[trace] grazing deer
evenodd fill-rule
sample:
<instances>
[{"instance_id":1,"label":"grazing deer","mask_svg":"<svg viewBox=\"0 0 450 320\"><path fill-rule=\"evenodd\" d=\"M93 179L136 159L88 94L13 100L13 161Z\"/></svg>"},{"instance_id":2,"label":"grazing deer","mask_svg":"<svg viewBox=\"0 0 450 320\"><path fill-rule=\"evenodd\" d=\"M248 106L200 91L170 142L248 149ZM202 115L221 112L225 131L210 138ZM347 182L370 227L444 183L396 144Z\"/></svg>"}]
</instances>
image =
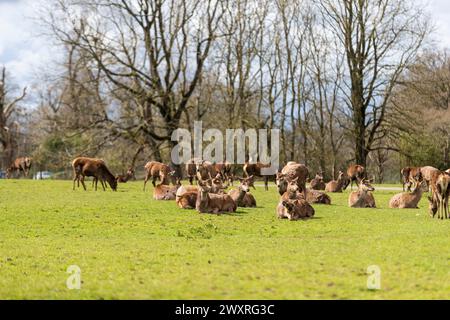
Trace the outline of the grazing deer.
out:
<instances>
[{"instance_id":1,"label":"grazing deer","mask_svg":"<svg viewBox=\"0 0 450 320\"><path fill-rule=\"evenodd\" d=\"M85 176L93 177L95 182L95 189L97 192L97 184L99 179L105 192L104 181L108 182L108 183L113 191L117 191L117 182L116 178L109 170L103 160L83 157L80 157L73 160L72 165L74 175L73 184L73 190L75 190L75 183L77 180L79 188L80 181L85 191L86 191L86 187L84 181Z\"/></svg>"},{"instance_id":2,"label":"grazing deer","mask_svg":"<svg viewBox=\"0 0 450 320\"><path fill-rule=\"evenodd\" d=\"M396 208L403 209L407 208L418 209L418 204L422 197L423 193L428 191L428 186L426 182L422 181L417 185L415 189L412 193L406 192L398 194L391 198L389 204L389 208Z\"/></svg>"},{"instance_id":3,"label":"grazing deer","mask_svg":"<svg viewBox=\"0 0 450 320\"><path fill-rule=\"evenodd\" d=\"M239 187L228 192L228 193L231 197L236 203L238 207L256 207L256 201L253 195L249 193L250 191L250 187L253 180L253 177L249 177L247 178L239 178L240 183Z\"/></svg>"},{"instance_id":4,"label":"grazing deer","mask_svg":"<svg viewBox=\"0 0 450 320\"><path fill-rule=\"evenodd\" d=\"M327 184L325 190L326 192L335 193L342 193L347 187L349 183L347 178L344 177L344 173L341 171L339 171L338 179L337 180L333 180L328 183Z\"/></svg>"},{"instance_id":5,"label":"grazing deer","mask_svg":"<svg viewBox=\"0 0 450 320\"><path fill-rule=\"evenodd\" d=\"M366 172L364 167L360 165L351 165L347 170L347 176L351 184L351 191L353 187L353 182L356 182L358 185L360 181L365 178Z\"/></svg>"},{"instance_id":6,"label":"grazing deer","mask_svg":"<svg viewBox=\"0 0 450 320\"><path fill-rule=\"evenodd\" d=\"M315 214L315 210L307 201L303 200L290 200L284 201L282 200L277 207L277 217L280 219L289 219L290 221L305 220L312 218Z\"/></svg>"},{"instance_id":7,"label":"grazing deer","mask_svg":"<svg viewBox=\"0 0 450 320\"><path fill-rule=\"evenodd\" d=\"M323 175L317 173L315 177L310 183L311 189L314 190L320 191L325 190L326 186L323 179Z\"/></svg>"},{"instance_id":8,"label":"grazing deer","mask_svg":"<svg viewBox=\"0 0 450 320\"><path fill-rule=\"evenodd\" d=\"M423 179L420 167L406 167L401 170L403 189L404 193L405 191L405 184L407 187L406 191L410 192L413 184L415 188Z\"/></svg>"},{"instance_id":9,"label":"grazing deer","mask_svg":"<svg viewBox=\"0 0 450 320\"><path fill-rule=\"evenodd\" d=\"M6 176L9 180L11 178L12 174L13 173L18 171L23 173L24 177L28 177L32 164L32 158L28 157L21 157L14 160L10 167L6 169Z\"/></svg>"},{"instance_id":10,"label":"grazing deer","mask_svg":"<svg viewBox=\"0 0 450 320\"><path fill-rule=\"evenodd\" d=\"M171 170L171 169L168 165L158 162L154 161L150 161L144 166L146 173L144 184L144 192L146 189L146 185L151 176L152 180L152 183L155 188L158 178L162 184L169 185L170 181L174 186L176 183L176 178L174 175L175 171Z\"/></svg>"},{"instance_id":11,"label":"grazing deer","mask_svg":"<svg viewBox=\"0 0 450 320\"><path fill-rule=\"evenodd\" d=\"M126 183L132 178L135 176L135 172L133 168L131 167L127 170L126 174L118 175L116 178L119 183Z\"/></svg>"},{"instance_id":12,"label":"grazing deer","mask_svg":"<svg viewBox=\"0 0 450 320\"><path fill-rule=\"evenodd\" d=\"M154 189L153 194L153 198L156 200L176 200L176 195L177 191L181 186L181 178L177 178L176 183L176 185L174 186L165 185L161 183L157 185Z\"/></svg>"},{"instance_id":13,"label":"grazing deer","mask_svg":"<svg viewBox=\"0 0 450 320\"><path fill-rule=\"evenodd\" d=\"M431 182L432 195L432 199L433 205L431 206L437 209L432 214L434 218L437 212L438 215L438 219L449 219L449 211L448 204L450 193L450 175L444 172L440 172L442 173L433 176Z\"/></svg>"},{"instance_id":14,"label":"grazing deer","mask_svg":"<svg viewBox=\"0 0 450 320\"><path fill-rule=\"evenodd\" d=\"M289 162L282 170L281 172L277 174L276 179L277 187L281 196L286 192L287 185L289 184L289 181L295 180L299 188L299 192L302 192L306 197L306 181L309 173L307 167L301 164L293 162Z\"/></svg>"},{"instance_id":15,"label":"grazing deer","mask_svg":"<svg viewBox=\"0 0 450 320\"><path fill-rule=\"evenodd\" d=\"M355 208L376 208L375 200L372 193L375 189L371 184L372 180L361 179L358 185L358 191L352 192L349 196L348 202L350 207Z\"/></svg>"},{"instance_id":16,"label":"grazing deer","mask_svg":"<svg viewBox=\"0 0 450 320\"><path fill-rule=\"evenodd\" d=\"M210 193L211 186L209 186L200 179L198 183L199 187L196 205L196 210L201 213L212 213L216 214L229 212L228 213L234 212L238 209L236 203L230 196L226 194L220 195Z\"/></svg>"},{"instance_id":17,"label":"grazing deer","mask_svg":"<svg viewBox=\"0 0 450 320\"><path fill-rule=\"evenodd\" d=\"M246 162L243 167L243 170L245 177L261 177L265 180L264 181L265 190L268 191L268 183L269 179L274 176L264 175L262 173L262 169L266 168L270 168L270 165L266 164L259 163L252 163ZM255 190L256 189L254 185L252 186Z\"/></svg>"}]
</instances>

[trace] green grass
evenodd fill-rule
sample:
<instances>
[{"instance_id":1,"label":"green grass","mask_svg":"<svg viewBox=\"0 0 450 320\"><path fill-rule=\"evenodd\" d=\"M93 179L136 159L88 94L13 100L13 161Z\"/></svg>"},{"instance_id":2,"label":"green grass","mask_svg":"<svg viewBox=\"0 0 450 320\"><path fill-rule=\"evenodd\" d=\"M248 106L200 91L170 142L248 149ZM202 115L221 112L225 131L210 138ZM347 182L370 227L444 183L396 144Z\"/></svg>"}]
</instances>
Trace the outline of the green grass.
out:
<instances>
[{"instance_id":1,"label":"green grass","mask_svg":"<svg viewBox=\"0 0 450 320\"><path fill-rule=\"evenodd\" d=\"M388 200L396 191L380 191L375 194L379 209L351 209L347 207L348 193L332 195L333 206L316 206L316 219L304 222L281 221L275 218L275 209L278 199L275 187L266 192L261 187L254 191L259 207L255 209L241 209L234 215L201 215L194 211L182 211L172 202L157 202L151 198L151 189L142 193L142 182L119 185L119 192L72 191L70 181L0 181L0 299L358 299L439 299L448 299L450 295L450 221L433 220L427 216L426 199L421 202L420 209L399 211L387 209ZM68 290L66 286L67 268L71 265L78 265L82 272L82 290ZM367 290L367 268L371 265L378 265L382 270L381 291Z\"/></svg>"}]
</instances>

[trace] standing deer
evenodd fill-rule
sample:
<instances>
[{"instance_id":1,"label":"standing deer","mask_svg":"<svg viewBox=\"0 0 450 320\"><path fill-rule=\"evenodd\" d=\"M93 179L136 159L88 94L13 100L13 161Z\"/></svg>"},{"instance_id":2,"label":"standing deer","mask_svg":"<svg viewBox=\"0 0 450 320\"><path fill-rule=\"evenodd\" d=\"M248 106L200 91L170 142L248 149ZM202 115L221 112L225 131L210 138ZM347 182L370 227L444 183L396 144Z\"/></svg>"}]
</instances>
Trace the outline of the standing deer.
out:
<instances>
[{"instance_id":1,"label":"standing deer","mask_svg":"<svg viewBox=\"0 0 450 320\"><path fill-rule=\"evenodd\" d=\"M211 162L203 160L202 162L196 164L196 176L198 181L201 180L207 180L212 178L210 177L216 177L218 174L215 167Z\"/></svg>"},{"instance_id":2,"label":"standing deer","mask_svg":"<svg viewBox=\"0 0 450 320\"><path fill-rule=\"evenodd\" d=\"M347 170L347 176L350 181L351 185L351 191L353 187L353 182L356 182L358 185L360 181L365 178L366 174L365 168L363 166L359 165L351 165Z\"/></svg>"},{"instance_id":3,"label":"standing deer","mask_svg":"<svg viewBox=\"0 0 450 320\"><path fill-rule=\"evenodd\" d=\"M6 169L6 176L9 180L11 177L12 173L18 171L23 173L24 177L28 177L32 164L32 158L28 157L21 157L14 160L10 167Z\"/></svg>"},{"instance_id":4,"label":"standing deer","mask_svg":"<svg viewBox=\"0 0 450 320\"><path fill-rule=\"evenodd\" d=\"M427 182L423 181L416 185L415 189L412 193L406 192L398 194L391 198L389 204L389 208L396 208L403 209L408 208L417 209L420 201L422 197L423 193L428 191L428 187Z\"/></svg>"},{"instance_id":5,"label":"standing deer","mask_svg":"<svg viewBox=\"0 0 450 320\"><path fill-rule=\"evenodd\" d=\"M426 167L421 167L420 170L423 180L424 180L428 183L429 188L431 184L433 179L440 175L442 172L438 169L431 166L424 166Z\"/></svg>"},{"instance_id":6,"label":"standing deer","mask_svg":"<svg viewBox=\"0 0 450 320\"><path fill-rule=\"evenodd\" d=\"M215 171L221 174L222 178L230 184L233 185L234 179L234 175L232 171L233 167L231 163L226 162L224 163L218 163L214 164Z\"/></svg>"},{"instance_id":7,"label":"standing deer","mask_svg":"<svg viewBox=\"0 0 450 320\"><path fill-rule=\"evenodd\" d=\"M259 163L252 163L246 162L243 167L243 170L244 174L247 178L251 176L256 177L261 177L265 180L264 181L265 190L268 191L268 183L269 179L274 176L264 175L262 173L262 169L266 168L270 168L270 165L266 164ZM256 189L254 185L253 184L253 188Z\"/></svg>"},{"instance_id":8,"label":"standing deer","mask_svg":"<svg viewBox=\"0 0 450 320\"><path fill-rule=\"evenodd\" d=\"M197 164L199 164L203 161L202 160L197 158L194 158L190 160L185 164L185 169L190 185L194 185L193 184L194 179L197 180Z\"/></svg>"},{"instance_id":9,"label":"standing deer","mask_svg":"<svg viewBox=\"0 0 450 320\"><path fill-rule=\"evenodd\" d=\"M146 185L151 176L152 180L152 183L155 188L156 184L156 180L160 180L162 184L168 185L171 182L174 186L176 183L176 178L174 175L175 171L171 170L171 169L168 165L158 162L154 161L150 161L144 166L146 173L144 184L144 192L146 189Z\"/></svg>"},{"instance_id":10,"label":"standing deer","mask_svg":"<svg viewBox=\"0 0 450 320\"><path fill-rule=\"evenodd\" d=\"M117 191L117 180L115 176L110 172L106 165L104 161L100 159L88 158L84 157L80 157L73 160L72 165L74 175L73 184L73 190L75 190L75 182L78 182L78 188L81 181L81 184L86 192L86 187L84 181L85 176L93 177L95 182L95 189L97 192L97 186L98 180L100 180L104 191L105 191L104 181L109 182L108 183L113 191Z\"/></svg>"},{"instance_id":11,"label":"standing deer","mask_svg":"<svg viewBox=\"0 0 450 320\"><path fill-rule=\"evenodd\" d=\"M438 219L449 219L449 209L448 204L450 193L450 175L445 172L441 172L441 173L433 175L431 182L432 196L432 203L433 203L432 207L436 208L434 212L432 212L432 216L434 217L437 211Z\"/></svg>"},{"instance_id":12,"label":"standing deer","mask_svg":"<svg viewBox=\"0 0 450 320\"><path fill-rule=\"evenodd\" d=\"M228 193L231 197L236 203L238 207L256 207L256 201L254 197L250 192L250 187L253 180L253 176L248 178L239 178L240 184L238 188L236 189L230 190Z\"/></svg>"},{"instance_id":13,"label":"standing deer","mask_svg":"<svg viewBox=\"0 0 450 320\"><path fill-rule=\"evenodd\" d=\"M361 179L358 185L358 191L352 192L349 196L348 202L350 207L355 208L376 208L375 200L372 193L375 189L371 184L372 180Z\"/></svg>"}]
</instances>

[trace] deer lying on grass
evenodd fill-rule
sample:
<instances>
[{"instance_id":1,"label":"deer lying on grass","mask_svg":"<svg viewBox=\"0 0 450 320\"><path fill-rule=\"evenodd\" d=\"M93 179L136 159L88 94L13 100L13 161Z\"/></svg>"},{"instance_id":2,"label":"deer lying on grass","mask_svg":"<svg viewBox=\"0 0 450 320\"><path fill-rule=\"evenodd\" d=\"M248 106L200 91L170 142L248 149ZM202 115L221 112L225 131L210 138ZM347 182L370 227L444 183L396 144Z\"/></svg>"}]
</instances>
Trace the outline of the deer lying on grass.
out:
<instances>
[{"instance_id":1,"label":"deer lying on grass","mask_svg":"<svg viewBox=\"0 0 450 320\"><path fill-rule=\"evenodd\" d=\"M212 177L216 177L218 174L215 167L211 162L203 160L199 163L196 164L196 176L198 181L201 180L207 180L211 178Z\"/></svg>"},{"instance_id":2,"label":"deer lying on grass","mask_svg":"<svg viewBox=\"0 0 450 320\"><path fill-rule=\"evenodd\" d=\"M116 178L119 183L126 183L132 178L135 176L135 172L133 168L131 167L127 170L126 174L118 175Z\"/></svg>"},{"instance_id":3,"label":"deer lying on grass","mask_svg":"<svg viewBox=\"0 0 450 320\"><path fill-rule=\"evenodd\" d=\"M350 207L355 208L376 208L375 200L372 193L375 189L371 184L373 180L362 179L359 183L358 187L358 191L352 192L349 196L348 202Z\"/></svg>"},{"instance_id":4,"label":"deer lying on grass","mask_svg":"<svg viewBox=\"0 0 450 320\"><path fill-rule=\"evenodd\" d=\"M26 157L21 157L14 160L10 167L6 169L6 175L7 179L10 179L12 174L13 173L18 171L23 173L24 177L28 177L32 164L32 158Z\"/></svg>"},{"instance_id":5,"label":"deer lying on grass","mask_svg":"<svg viewBox=\"0 0 450 320\"><path fill-rule=\"evenodd\" d=\"M174 176L174 172L168 165L158 162L154 161L150 161L144 166L146 173L144 184L144 192L146 189L146 185L149 179L152 178L152 183L155 188L156 184L156 180L159 179L162 184L169 185L170 181L174 186L176 183L176 179Z\"/></svg>"},{"instance_id":6,"label":"deer lying on grass","mask_svg":"<svg viewBox=\"0 0 450 320\"><path fill-rule=\"evenodd\" d=\"M271 176L262 174L263 172L262 170L266 168L270 168L270 165L263 164L258 162L259 163L252 163L246 162L243 167L243 171L245 176L247 178L251 176L256 177L261 177L265 180L264 181L265 190L268 191L268 182L270 177L273 177ZM254 185L252 186L255 190L256 189Z\"/></svg>"},{"instance_id":7,"label":"deer lying on grass","mask_svg":"<svg viewBox=\"0 0 450 320\"><path fill-rule=\"evenodd\" d=\"M389 204L389 208L396 208L403 209L407 208L418 209L418 204L422 197L423 193L428 191L428 187L427 182L423 181L417 185L415 189L412 193L407 192L398 194L391 198Z\"/></svg>"},{"instance_id":8,"label":"deer lying on grass","mask_svg":"<svg viewBox=\"0 0 450 320\"><path fill-rule=\"evenodd\" d=\"M315 177L310 183L311 189L314 190L320 191L325 190L326 186L326 185L324 182L323 177L321 174L317 173Z\"/></svg>"},{"instance_id":9,"label":"deer lying on grass","mask_svg":"<svg viewBox=\"0 0 450 320\"><path fill-rule=\"evenodd\" d=\"M315 214L315 210L307 201L303 200L289 200L285 201L281 200L277 207L277 217L280 219L289 219L290 221L305 220L312 218Z\"/></svg>"},{"instance_id":10,"label":"deer lying on grass","mask_svg":"<svg viewBox=\"0 0 450 320\"><path fill-rule=\"evenodd\" d=\"M153 194L153 198L156 200L176 200L176 195L177 191L181 186L181 178L177 178L176 183L176 185L174 186L165 185L161 183L157 185L154 189Z\"/></svg>"},{"instance_id":11,"label":"deer lying on grass","mask_svg":"<svg viewBox=\"0 0 450 320\"><path fill-rule=\"evenodd\" d=\"M176 195L176 201L180 208L185 209L193 209L196 207L196 203L198 192L198 187L189 185L191 186L182 186L177 190ZM213 179L209 179L205 181L210 188L210 193L220 194L224 194L224 190L228 187L228 185L224 186L220 177L220 174Z\"/></svg>"},{"instance_id":12,"label":"deer lying on grass","mask_svg":"<svg viewBox=\"0 0 450 320\"><path fill-rule=\"evenodd\" d=\"M306 191L306 200L308 203L315 204L320 204L331 205L331 198L325 193L320 191L308 189Z\"/></svg>"},{"instance_id":13,"label":"deer lying on grass","mask_svg":"<svg viewBox=\"0 0 450 320\"><path fill-rule=\"evenodd\" d=\"M360 165L351 165L347 170L347 179L348 177L350 184L351 182L351 191L353 187L353 182L357 182L357 186L361 180L365 178L366 172L364 167Z\"/></svg>"},{"instance_id":14,"label":"deer lying on grass","mask_svg":"<svg viewBox=\"0 0 450 320\"><path fill-rule=\"evenodd\" d=\"M236 202L229 195L225 194L219 195L210 193L211 187L204 182L200 180L199 183L199 187L196 205L196 210L201 213L213 213L215 214L236 212L237 208Z\"/></svg>"},{"instance_id":15,"label":"deer lying on grass","mask_svg":"<svg viewBox=\"0 0 450 320\"><path fill-rule=\"evenodd\" d=\"M341 171L339 171L338 179L337 180L333 180L328 183L327 184L325 190L326 192L335 193L342 193L347 187L349 183L348 179L344 177L344 173Z\"/></svg>"},{"instance_id":16,"label":"deer lying on grass","mask_svg":"<svg viewBox=\"0 0 450 320\"><path fill-rule=\"evenodd\" d=\"M299 192L302 192L306 197L306 181L308 174L308 169L303 165L294 162L290 162L283 168L281 172L277 173L276 178L276 182L278 191L280 195L284 195L290 182L295 181L298 187Z\"/></svg>"},{"instance_id":17,"label":"deer lying on grass","mask_svg":"<svg viewBox=\"0 0 450 320\"><path fill-rule=\"evenodd\" d=\"M432 204L430 207L435 209L434 211L430 210L430 213L434 219L437 212L438 219L449 219L449 209L448 204L450 193L450 175L444 171L440 173L433 176L431 181L432 197L431 202L432 200Z\"/></svg>"},{"instance_id":18,"label":"deer lying on grass","mask_svg":"<svg viewBox=\"0 0 450 320\"><path fill-rule=\"evenodd\" d=\"M239 187L228 192L228 193L231 197L236 203L238 207L256 207L256 201L253 195L249 193L250 191L250 187L252 183L253 179L252 175L251 177L245 178L239 178L240 183Z\"/></svg>"},{"instance_id":19,"label":"deer lying on grass","mask_svg":"<svg viewBox=\"0 0 450 320\"><path fill-rule=\"evenodd\" d=\"M403 187L403 191L405 191L405 186L407 186L406 190L409 192L411 191L411 187L414 185L415 189L417 186L423 179L420 167L406 167L401 170L402 181Z\"/></svg>"},{"instance_id":20,"label":"deer lying on grass","mask_svg":"<svg viewBox=\"0 0 450 320\"><path fill-rule=\"evenodd\" d=\"M116 178L109 170L103 160L83 157L79 157L72 162L72 166L74 174L73 185L73 190L75 190L75 183L77 180L79 188L80 181L85 191L86 189L84 179L86 176L94 178L95 186L95 190L97 191L98 180L100 180L104 191L105 191L104 181L108 182L108 183L113 191L117 191L117 182Z\"/></svg>"}]
</instances>

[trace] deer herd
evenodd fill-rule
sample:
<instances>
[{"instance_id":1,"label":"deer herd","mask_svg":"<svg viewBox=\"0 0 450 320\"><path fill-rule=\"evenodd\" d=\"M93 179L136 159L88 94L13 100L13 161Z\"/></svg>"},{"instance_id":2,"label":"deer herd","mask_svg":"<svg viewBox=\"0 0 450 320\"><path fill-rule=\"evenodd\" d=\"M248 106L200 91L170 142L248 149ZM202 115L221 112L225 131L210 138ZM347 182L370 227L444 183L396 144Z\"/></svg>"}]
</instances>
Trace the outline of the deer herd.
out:
<instances>
[{"instance_id":1,"label":"deer herd","mask_svg":"<svg viewBox=\"0 0 450 320\"><path fill-rule=\"evenodd\" d=\"M213 163L200 159L191 159L185 166L185 172L190 185L182 185L180 175L168 165L157 161L150 161L145 166L144 192L148 180L152 180L154 200L174 201L182 209L194 209L201 213L210 213L215 214L236 212L238 207L253 208L257 207L256 198L250 193L251 188L256 189L254 183L257 177L263 177L265 190L268 191L268 182L271 177L262 175L262 169L269 166L259 163L245 163L242 168L243 178L236 178L232 165L228 163ZM369 180L365 168L359 165L351 165L346 172L340 171L336 180L325 183L322 173L317 173L313 179L308 181L309 171L306 166L295 162L289 162L274 176L280 199L275 211L279 219L304 220L314 217L315 211L311 204L331 205L330 193L342 193L350 184L351 192L347 201L350 208L376 208L374 194L373 179ZM403 209L408 208L417 209L423 194L432 191L428 197L430 217L441 219L449 219L450 169L442 171L429 166L423 167L406 167L401 170L403 192L392 197L389 202L389 208ZM103 159L79 157L72 161L73 177L73 190L81 185L86 191L85 177L93 177L93 187L97 190L99 180L104 191L109 186L113 191L117 190L118 183L125 183L136 176L132 166L123 174L114 177ZM33 160L27 156L15 160L6 171L7 178L17 171L28 177ZM239 185L234 187L234 181L239 181ZM353 191L354 182L357 186L357 190ZM231 191L225 191L232 185Z\"/></svg>"}]
</instances>

